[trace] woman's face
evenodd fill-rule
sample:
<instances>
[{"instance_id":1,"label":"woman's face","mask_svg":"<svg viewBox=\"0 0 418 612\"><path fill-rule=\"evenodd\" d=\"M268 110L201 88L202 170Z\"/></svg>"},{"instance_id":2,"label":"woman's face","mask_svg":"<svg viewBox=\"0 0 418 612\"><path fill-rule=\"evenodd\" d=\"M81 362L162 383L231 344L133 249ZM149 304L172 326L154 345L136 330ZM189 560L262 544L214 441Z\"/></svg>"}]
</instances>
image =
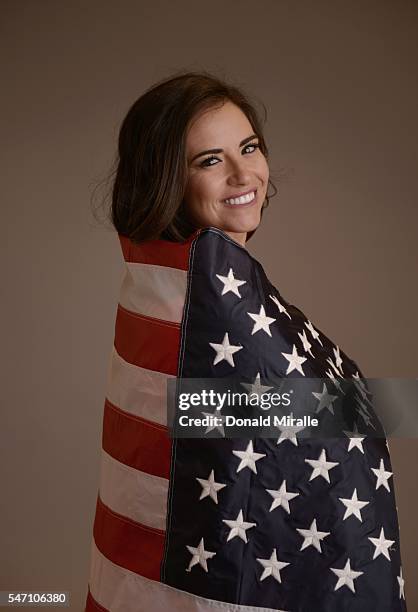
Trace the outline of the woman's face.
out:
<instances>
[{"instance_id":1,"label":"woman's face","mask_svg":"<svg viewBox=\"0 0 418 612\"><path fill-rule=\"evenodd\" d=\"M246 116L239 107L228 101L222 107L210 109L201 114L191 123L186 140L186 150L188 166L188 179L184 201L189 214L198 227L215 226L223 231L245 247L247 233L257 228L260 222L262 205L265 199L268 184L269 170L266 158L258 147L259 140Z\"/></svg>"}]
</instances>

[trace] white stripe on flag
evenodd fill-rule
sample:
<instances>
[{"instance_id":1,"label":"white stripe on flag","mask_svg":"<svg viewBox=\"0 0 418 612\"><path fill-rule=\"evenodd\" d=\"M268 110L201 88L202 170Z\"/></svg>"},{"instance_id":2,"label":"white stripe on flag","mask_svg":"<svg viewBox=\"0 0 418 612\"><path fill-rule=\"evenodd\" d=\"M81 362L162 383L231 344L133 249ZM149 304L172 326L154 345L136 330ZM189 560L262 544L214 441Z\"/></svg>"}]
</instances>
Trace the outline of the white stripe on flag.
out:
<instances>
[{"instance_id":1,"label":"white stripe on flag","mask_svg":"<svg viewBox=\"0 0 418 612\"><path fill-rule=\"evenodd\" d=\"M157 476L148 474L119 462L102 449L100 473L100 495L102 502L113 511L123 516L150 527L165 530L166 526L166 515L168 480Z\"/></svg>"},{"instance_id":2,"label":"white stripe on flag","mask_svg":"<svg viewBox=\"0 0 418 612\"><path fill-rule=\"evenodd\" d=\"M167 380L176 378L168 374L146 369L126 362L117 352L114 345L109 359L106 396L111 403L124 411L165 426L167 425Z\"/></svg>"},{"instance_id":3,"label":"white stripe on flag","mask_svg":"<svg viewBox=\"0 0 418 612\"><path fill-rule=\"evenodd\" d=\"M138 612L143 610L157 612L282 612L277 609L230 604L201 597L192 594L143 577L113 563L100 553L93 540L91 551L91 567L89 587L91 594L95 601L110 612Z\"/></svg>"},{"instance_id":4,"label":"white stripe on flag","mask_svg":"<svg viewBox=\"0 0 418 612\"><path fill-rule=\"evenodd\" d=\"M130 311L152 317L177 323L181 322L187 286L187 272L179 269L151 264L135 263L127 262L125 275L122 282L119 301L121 305Z\"/></svg>"}]
</instances>

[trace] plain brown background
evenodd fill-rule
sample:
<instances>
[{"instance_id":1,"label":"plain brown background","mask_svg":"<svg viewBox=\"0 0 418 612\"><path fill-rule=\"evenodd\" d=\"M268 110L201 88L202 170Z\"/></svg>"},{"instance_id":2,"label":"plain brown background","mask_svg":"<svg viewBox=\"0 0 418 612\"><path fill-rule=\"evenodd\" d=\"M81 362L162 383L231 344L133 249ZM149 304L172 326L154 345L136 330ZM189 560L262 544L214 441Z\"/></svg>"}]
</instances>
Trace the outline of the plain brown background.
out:
<instances>
[{"instance_id":1,"label":"plain brown background","mask_svg":"<svg viewBox=\"0 0 418 612\"><path fill-rule=\"evenodd\" d=\"M355 359L368 377L418 377L417 209L418 176L417 81L417 2L399 0L327 1L235 0L130 2L17 0L0 3L3 98L1 102L2 168L3 356L2 421L1 590L61 589L71 591L72 611L82 610L87 590L93 518L98 485L102 414L107 363L113 340L115 315L123 263L116 235L92 219L90 204L94 187L106 176L113 160L119 126L130 105L149 85L181 69L209 70L240 85L268 107L266 131L272 176L286 176L276 182L279 190L248 248L260 260L279 291ZM416 485L417 440L390 440L401 532L401 547L409 612L418 610L416 509L418 501Z\"/></svg>"}]
</instances>

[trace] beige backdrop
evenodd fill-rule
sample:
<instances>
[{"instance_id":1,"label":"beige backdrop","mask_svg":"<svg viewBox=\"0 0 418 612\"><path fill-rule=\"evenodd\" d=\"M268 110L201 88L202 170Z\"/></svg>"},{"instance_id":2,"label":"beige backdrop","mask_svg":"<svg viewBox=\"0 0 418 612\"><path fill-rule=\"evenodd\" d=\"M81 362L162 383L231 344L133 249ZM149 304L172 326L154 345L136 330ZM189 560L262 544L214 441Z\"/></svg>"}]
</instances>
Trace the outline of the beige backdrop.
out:
<instances>
[{"instance_id":1,"label":"beige backdrop","mask_svg":"<svg viewBox=\"0 0 418 612\"><path fill-rule=\"evenodd\" d=\"M72 611L82 611L87 588L92 523L97 492L104 388L123 262L116 236L93 221L89 202L94 187L106 174L112 162L120 122L133 101L152 83L180 69L205 69L233 80L266 104L269 114L265 133L270 147L272 175L287 174L249 247L285 298L297 305L356 361L368 377L416 377L418 368L417 215L417 2L403 0L321 1L242 0L180 1L112 1L14 0L1 2L2 109L3 225L3 347L2 488L0 565L2 590L60 589L71 591ZM416 485L417 439L390 441L400 520L403 563L410 612L418 610L416 509L418 500Z\"/></svg>"}]
</instances>

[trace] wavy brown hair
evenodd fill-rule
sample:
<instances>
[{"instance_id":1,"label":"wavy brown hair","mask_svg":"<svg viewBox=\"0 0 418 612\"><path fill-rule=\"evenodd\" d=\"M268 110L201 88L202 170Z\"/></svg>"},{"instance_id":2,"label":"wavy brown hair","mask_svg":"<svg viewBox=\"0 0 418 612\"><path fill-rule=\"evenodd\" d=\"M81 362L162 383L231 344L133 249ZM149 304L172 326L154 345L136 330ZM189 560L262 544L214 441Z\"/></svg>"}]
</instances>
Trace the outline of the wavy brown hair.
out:
<instances>
[{"instance_id":1,"label":"wavy brown hair","mask_svg":"<svg viewBox=\"0 0 418 612\"><path fill-rule=\"evenodd\" d=\"M133 103L122 122L119 133L115 175L112 190L110 219L116 231L137 243L158 238L181 242L187 239L197 228L189 218L183 201L188 177L186 150L186 136L191 121L201 112L220 105L229 100L243 111L259 139L260 150L268 160L268 151L263 134L262 123L255 106L239 87L228 83L206 72L185 72L160 81L147 90ZM260 215L269 204L269 199L278 192L270 178L269 183L273 188L273 193L266 197ZM264 123L268 114L264 105ZM247 234L248 241L255 230Z\"/></svg>"}]
</instances>

